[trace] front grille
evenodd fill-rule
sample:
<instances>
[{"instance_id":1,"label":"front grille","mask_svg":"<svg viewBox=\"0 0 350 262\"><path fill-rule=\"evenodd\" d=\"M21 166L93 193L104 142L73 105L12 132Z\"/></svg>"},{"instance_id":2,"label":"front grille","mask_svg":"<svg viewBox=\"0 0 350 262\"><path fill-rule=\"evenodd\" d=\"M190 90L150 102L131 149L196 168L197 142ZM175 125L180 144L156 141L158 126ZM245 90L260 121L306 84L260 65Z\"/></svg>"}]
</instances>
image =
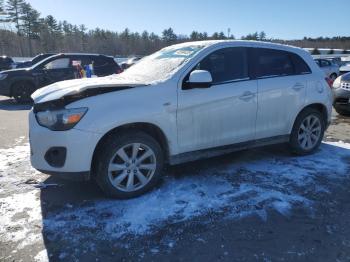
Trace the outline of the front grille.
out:
<instances>
[{"instance_id":1,"label":"front grille","mask_svg":"<svg viewBox=\"0 0 350 262\"><path fill-rule=\"evenodd\" d=\"M348 82L342 82L341 84L341 88L345 89L350 90L350 83Z\"/></svg>"}]
</instances>

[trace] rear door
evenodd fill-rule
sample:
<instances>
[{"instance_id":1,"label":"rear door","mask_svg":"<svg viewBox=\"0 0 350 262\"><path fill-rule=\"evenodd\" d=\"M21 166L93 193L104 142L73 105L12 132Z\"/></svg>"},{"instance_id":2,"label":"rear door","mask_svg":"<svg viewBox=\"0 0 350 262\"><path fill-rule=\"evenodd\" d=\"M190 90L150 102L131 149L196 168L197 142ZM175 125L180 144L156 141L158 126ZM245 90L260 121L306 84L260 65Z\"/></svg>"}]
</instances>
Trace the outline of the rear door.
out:
<instances>
[{"instance_id":1,"label":"rear door","mask_svg":"<svg viewBox=\"0 0 350 262\"><path fill-rule=\"evenodd\" d=\"M304 106L306 98L306 90L308 77L306 73L310 73L307 68L302 70L297 70L297 63L302 63L301 58L295 54L286 51L266 48L253 48L254 56L253 60L255 75L258 81L258 104L256 130L256 139L259 139L289 134L290 130L290 123L294 121L294 118L299 110Z\"/></svg>"}]
</instances>

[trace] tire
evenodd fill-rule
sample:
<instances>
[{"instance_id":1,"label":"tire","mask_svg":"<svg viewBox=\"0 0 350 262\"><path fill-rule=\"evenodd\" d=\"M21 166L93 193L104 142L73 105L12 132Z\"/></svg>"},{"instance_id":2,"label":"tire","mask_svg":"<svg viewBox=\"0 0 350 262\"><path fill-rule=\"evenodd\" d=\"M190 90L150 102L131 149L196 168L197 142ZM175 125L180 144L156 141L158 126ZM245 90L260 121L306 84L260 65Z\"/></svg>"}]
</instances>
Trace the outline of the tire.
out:
<instances>
[{"instance_id":1,"label":"tire","mask_svg":"<svg viewBox=\"0 0 350 262\"><path fill-rule=\"evenodd\" d=\"M339 115L346 116L350 116L350 107L349 110L340 109L336 107L334 107L336 111Z\"/></svg>"},{"instance_id":2,"label":"tire","mask_svg":"<svg viewBox=\"0 0 350 262\"><path fill-rule=\"evenodd\" d=\"M318 110L311 108L307 108L300 113L294 123L289 143L291 148L293 152L299 155L305 155L313 153L320 145L324 136L325 126L326 121Z\"/></svg>"},{"instance_id":3,"label":"tire","mask_svg":"<svg viewBox=\"0 0 350 262\"><path fill-rule=\"evenodd\" d=\"M23 81L15 83L12 87L12 95L17 102L20 103L28 103L32 102L31 95L34 91L34 87L31 83Z\"/></svg>"},{"instance_id":4,"label":"tire","mask_svg":"<svg viewBox=\"0 0 350 262\"><path fill-rule=\"evenodd\" d=\"M152 136L140 131L135 132L110 135L104 142L97 153L96 160L96 171L95 178L97 183L107 196L120 199L125 199L137 197L152 189L160 180L162 173L164 159L162 150L158 142ZM150 155L143 159L146 155Z\"/></svg>"},{"instance_id":5,"label":"tire","mask_svg":"<svg viewBox=\"0 0 350 262\"><path fill-rule=\"evenodd\" d=\"M330 79L334 81L337 77L337 74L336 73L332 73L330 76Z\"/></svg>"}]
</instances>

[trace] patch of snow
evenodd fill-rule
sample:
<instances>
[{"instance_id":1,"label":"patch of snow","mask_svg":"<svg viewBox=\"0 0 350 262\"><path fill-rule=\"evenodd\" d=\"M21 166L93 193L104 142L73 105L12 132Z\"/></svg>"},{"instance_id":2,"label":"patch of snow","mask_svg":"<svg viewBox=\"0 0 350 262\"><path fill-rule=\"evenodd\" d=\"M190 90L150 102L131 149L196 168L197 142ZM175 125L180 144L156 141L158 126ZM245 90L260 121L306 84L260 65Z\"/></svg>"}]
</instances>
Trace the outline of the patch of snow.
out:
<instances>
[{"instance_id":1,"label":"patch of snow","mask_svg":"<svg viewBox=\"0 0 350 262\"><path fill-rule=\"evenodd\" d=\"M27 245L31 245L41 240L40 235L42 223L42 218L40 200L38 196L40 192L32 190L26 193L13 194L7 197L0 198L0 242L10 242L17 243L19 249L20 249Z\"/></svg>"},{"instance_id":2,"label":"patch of snow","mask_svg":"<svg viewBox=\"0 0 350 262\"><path fill-rule=\"evenodd\" d=\"M111 200L99 201L81 208L77 207L53 214L45 219L44 224L47 230L58 238L64 231L71 232L78 229L92 230L95 237L103 238L121 238L130 234L135 235L141 235L148 234L169 224L186 221L199 216L204 216L211 212L222 214L226 218L242 218L247 216L256 215L266 221L268 210L275 210L283 215L288 216L294 207L300 207L312 213L312 201L308 194L317 193L315 185L323 188L322 193L327 193L327 183L323 184L318 180L321 178L326 181L348 177L349 163L345 161L343 157L350 157L350 144L340 142L323 144L319 152L313 155L302 157L269 156L248 162L240 162L226 166L221 169L212 168L194 176L189 174L180 178L168 178L159 189L136 199L121 201ZM238 172L243 172L242 176L236 177Z\"/></svg>"},{"instance_id":3,"label":"patch of snow","mask_svg":"<svg viewBox=\"0 0 350 262\"><path fill-rule=\"evenodd\" d=\"M256 154L251 159L242 161L237 159L228 164L201 169L196 174L190 172L179 177L167 177L160 188L138 198L124 201L112 200L101 200L84 203L80 206L68 204L63 208L47 214L43 221L41 214L41 205L37 189L33 190L32 185L30 191L23 186L26 192L16 193L14 183L22 180L23 173L33 174L29 164L29 148L28 144L0 151L0 180L6 191L12 194L0 198L0 241L16 242L19 249L34 243L41 237L41 225L47 237L52 241L64 240L71 244L66 249L79 248L81 242L110 240L123 242L124 238L151 234L169 225L189 221L198 217L204 224L208 222L208 214L216 214L219 219L238 219L250 216L257 216L267 221L269 211L274 210L285 216L289 216L295 207L302 208L312 214L314 194L329 194L334 184L340 185L343 180L349 177L350 144L342 142L322 143L319 152L309 156L297 157L278 155L261 150L256 150ZM168 247L175 245L176 240L165 243ZM151 247L156 251L161 247Z\"/></svg>"},{"instance_id":4,"label":"patch of snow","mask_svg":"<svg viewBox=\"0 0 350 262\"><path fill-rule=\"evenodd\" d=\"M49 261L46 249L45 249L41 251L34 257L34 261L37 262L47 262Z\"/></svg>"}]
</instances>

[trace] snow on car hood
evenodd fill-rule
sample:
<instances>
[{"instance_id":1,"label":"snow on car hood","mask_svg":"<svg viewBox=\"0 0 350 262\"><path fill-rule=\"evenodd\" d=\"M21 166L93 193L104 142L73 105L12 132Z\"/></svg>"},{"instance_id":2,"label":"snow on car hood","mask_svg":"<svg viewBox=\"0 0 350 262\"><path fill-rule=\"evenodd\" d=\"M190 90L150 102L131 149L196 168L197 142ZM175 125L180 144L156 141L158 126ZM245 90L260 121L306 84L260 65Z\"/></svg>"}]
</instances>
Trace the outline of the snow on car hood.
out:
<instances>
[{"instance_id":1,"label":"snow on car hood","mask_svg":"<svg viewBox=\"0 0 350 262\"><path fill-rule=\"evenodd\" d=\"M61 98L65 96L77 94L83 91L88 89L108 87L119 87L125 86L132 87L143 86L149 84L141 81L139 79L123 77L122 75L112 75L112 76L97 78L88 78L69 80L57 82L37 90L31 96L35 104L42 103L54 100Z\"/></svg>"}]
</instances>

